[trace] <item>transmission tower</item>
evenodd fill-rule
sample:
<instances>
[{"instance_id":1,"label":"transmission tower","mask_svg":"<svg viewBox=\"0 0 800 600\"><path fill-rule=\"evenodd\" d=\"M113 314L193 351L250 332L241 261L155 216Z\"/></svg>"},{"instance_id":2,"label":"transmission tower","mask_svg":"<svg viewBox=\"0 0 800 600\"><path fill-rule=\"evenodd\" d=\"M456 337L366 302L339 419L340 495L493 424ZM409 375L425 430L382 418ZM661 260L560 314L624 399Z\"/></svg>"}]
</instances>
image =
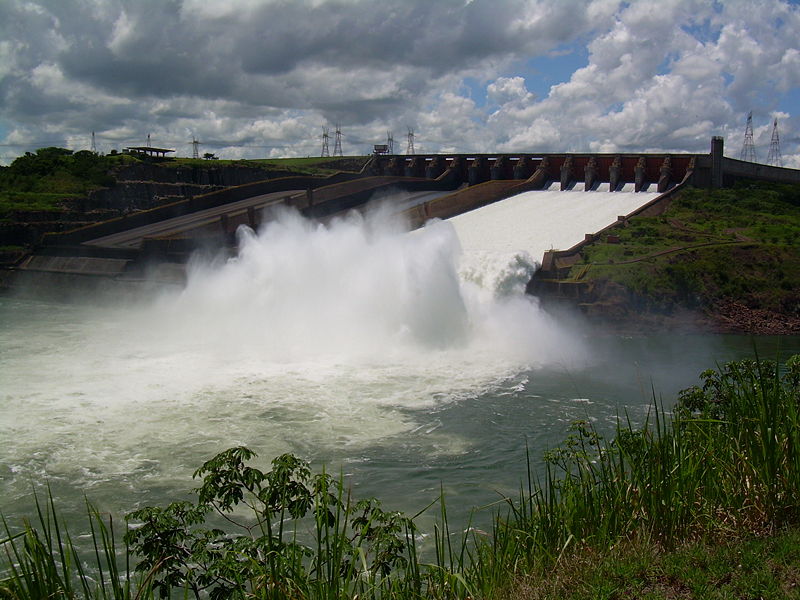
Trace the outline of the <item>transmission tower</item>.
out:
<instances>
[{"instance_id":1,"label":"transmission tower","mask_svg":"<svg viewBox=\"0 0 800 600\"><path fill-rule=\"evenodd\" d=\"M95 136L95 132L93 130L91 137L91 152L95 154L97 153L96 142Z\"/></svg>"},{"instance_id":2,"label":"transmission tower","mask_svg":"<svg viewBox=\"0 0 800 600\"><path fill-rule=\"evenodd\" d=\"M391 132L387 132L387 152L390 156L394 154L394 142L393 135Z\"/></svg>"},{"instance_id":3,"label":"transmission tower","mask_svg":"<svg viewBox=\"0 0 800 600\"><path fill-rule=\"evenodd\" d=\"M330 157L329 144L329 127L323 127L322 144L321 157Z\"/></svg>"},{"instance_id":4,"label":"transmission tower","mask_svg":"<svg viewBox=\"0 0 800 600\"><path fill-rule=\"evenodd\" d=\"M414 132L412 128L408 128L408 132L407 137L408 140L407 145L407 149L406 154L411 155L415 154L414 143Z\"/></svg>"},{"instance_id":5,"label":"transmission tower","mask_svg":"<svg viewBox=\"0 0 800 600\"><path fill-rule=\"evenodd\" d=\"M199 148L200 142L193 137L192 143L193 151L192 158L195 159L199 159Z\"/></svg>"},{"instance_id":6,"label":"transmission tower","mask_svg":"<svg viewBox=\"0 0 800 600\"><path fill-rule=\"evenodd\" d=\"M342 136L341 130L339 125L337 123L335 131L335 143L334 147L333 156L343 156L341 140Z\"/></svg>"},{"instance_id":7,"label":"transmission tower","mask_svg":"<svg viewBox=\"0 0 800 600\"><path fill-rule=\"evenodd\" d=\"M147 139L147 144L146 142L147 147L151 147L151 136L148 132Z\"/></svg>"},{"instance_id":8,"label":"transmission tower","mask_svg":"<svg viewBox=\"0 0 800 600\"><path fill-rule=\"evenodd\" d=\"M773 127L769 152L767 160L767 164L782 167L782 161L778 128L777 123L777 118L774 118Z\"/></svg>"},{"instance_id":9,"label":"transmission tower","mask_svg":"<svg viewBox=\"0 0 800 600\"><path fill-rule=\"evenodd\" d=\"M740 156L740 160L752 162L757 162L753 137L752 116L752 110L748 114L744 141Z\"/></svg>"}]
</instances>

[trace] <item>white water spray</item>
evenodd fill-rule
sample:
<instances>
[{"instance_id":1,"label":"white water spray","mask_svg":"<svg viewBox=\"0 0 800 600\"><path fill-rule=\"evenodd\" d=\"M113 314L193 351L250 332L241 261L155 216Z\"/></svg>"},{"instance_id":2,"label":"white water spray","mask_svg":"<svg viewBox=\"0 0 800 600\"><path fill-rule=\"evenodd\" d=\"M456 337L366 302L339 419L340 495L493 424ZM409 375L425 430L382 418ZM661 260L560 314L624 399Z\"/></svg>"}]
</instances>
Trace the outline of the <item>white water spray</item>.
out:
<instances>
[{"instance_id":1,"label":"white water spray","mask_svg":"<svg viewBox=\"0 0 800 600\"><path fill-rule=\"evenodd\" d=\"M462 223L437 222L410 234L380 210L365 218L355 215L323 227L285 211L258 233L241 230L239 256L219 264L192 264L186 289L135 308L13 305L2 306L6 321L0 331L2 402L0 417L0 497L25 501L32 481L47 478L84 491L110 486L115 496L158 487L185 489L189 475L202 460L228 447L244 443L258 450L265 459L290 450L318 460L354 460L374 447L407 446L410 434L418 456L458 456L470 447L470 440L456 433L440 433L435 411L463 400L517 389L536 367L572 368L587 360L582 342L521 292L539 248L522 245L505 255L480 242L491 239L486 218L476 233ZM580 221L581 235L608 224L604 215L599 223ZM573 198L584 203L597 193Z\"/></svg>"}]
</instances>

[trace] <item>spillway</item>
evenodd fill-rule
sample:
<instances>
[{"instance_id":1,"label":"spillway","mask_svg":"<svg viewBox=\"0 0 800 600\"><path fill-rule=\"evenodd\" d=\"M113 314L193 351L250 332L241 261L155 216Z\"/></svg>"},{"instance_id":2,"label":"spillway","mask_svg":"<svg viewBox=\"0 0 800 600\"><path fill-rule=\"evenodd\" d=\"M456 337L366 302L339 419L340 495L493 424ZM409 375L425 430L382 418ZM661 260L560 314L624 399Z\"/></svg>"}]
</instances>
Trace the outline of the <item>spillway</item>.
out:
<instances>
[{"instance_id":1,"label":"spillway","mask_svg":"<svg viewBox=\"0 0 800 600\"><path fill-rule=\"evenodd\" d=\"M536 260L540 260L545 251L552 249L567 249L583 239L585 234L595 232L616 221L619 215L626 215L658 196L658 193L640 192L583 192L581 188L569 191L533 191L524 193L458 216L451 219L466 254L478 252L504 255L521 251L526 252Z\"/></svg>"},{"instance_id":2,"label":"spillway","mask_svg":"<svg viewBox=\"0 0 800 600\"><path fill-rule=\"evenodd\" d=\"M625 191L611 193L602 191L583 192L582 185L568 191L547 190L526 192L463 214L449 220L454 226L463 249L461 276L497 291L508 283L510 274L516 271L526 283L545 251L552 249L567 249L583 239L585 234L595 232L616 221L618 216L628 214L658 196L658 193Z\"/></svg>"},{"instance_id":3,"label":"spillway","mask_svg":"<svg viewBox=\"0 0 800 600\"><path fill-rule=\"evenodd\" d=\"M651 402L650 385L640 387L640 369L655 386L692 384L713 343L696 344L697 352L687 351L685 339L617 342L605 339L599 351L581 330L553 319L519 290L544 249L568 246L650 199L645 194L546 191L523 194L448 221L433 223L411 235L382 211L315 225L287 211L257 233L242 229L237 258L222 262L191 263L187 287L144 304L62 304L0 297L0 509L10 520L31 512L31 489L48 482L67 520L83 513L84 493L103 509L118 514L143 506L183 498L192 486L191 473L206 459L229 446L246 445L259 452L262 469L276 455L290 451L345 474L358 496L379 495L393 508L414 512L427 505L444 485L452 502L448 510L465 518L470 507L496 499L496 489L513 494L522 471L526 438L534 457L560 440L570 420L586 417L607 424L624 409L635 419ZM665 370L662 378L648 371L653 364Z\"/></svg>"}]
</instances>

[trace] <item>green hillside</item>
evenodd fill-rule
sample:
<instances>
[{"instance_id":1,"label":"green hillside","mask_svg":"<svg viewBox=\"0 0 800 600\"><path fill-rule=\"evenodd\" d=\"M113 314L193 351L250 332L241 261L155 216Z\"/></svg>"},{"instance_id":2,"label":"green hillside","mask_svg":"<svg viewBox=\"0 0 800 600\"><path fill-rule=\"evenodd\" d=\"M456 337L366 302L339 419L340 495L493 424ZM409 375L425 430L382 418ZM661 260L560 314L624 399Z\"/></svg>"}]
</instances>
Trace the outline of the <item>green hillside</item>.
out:
<instances>
[{"instance_id":1,"label":"green hillside","mask_svg":"<svg viewBox=\"0 0 800 600\"><path fill-rule=\"evenodd\" d=\"M670 314L686 308L713 317L723 315L733 305L744 311L769 312L800 320L800 186L758 183L747 183L731 189L711 190L689 188L678 193L664 213L656 217L637 217L582 249L580 261L572 267L566 280L584 284L582 299L595 313L607 312L629 317L640 311Z\"/></svg>"},{"instance_id":2,"label":"green hillside","mask_svg":"<svg viewBox=\"0 0 800 600\"><path fill-rule=\"evenodd\" d=\"M9 167L0 167L0 219L9 219L15 211L58 211L62 209L64 201L83 197L91 190L115 184L110 172L122 159L122 155L110 156L103 156L87 151L74 152L61 148L51 147L40 149L33 153L28 153L14 160Z\"/></svg>"}]
</instances>

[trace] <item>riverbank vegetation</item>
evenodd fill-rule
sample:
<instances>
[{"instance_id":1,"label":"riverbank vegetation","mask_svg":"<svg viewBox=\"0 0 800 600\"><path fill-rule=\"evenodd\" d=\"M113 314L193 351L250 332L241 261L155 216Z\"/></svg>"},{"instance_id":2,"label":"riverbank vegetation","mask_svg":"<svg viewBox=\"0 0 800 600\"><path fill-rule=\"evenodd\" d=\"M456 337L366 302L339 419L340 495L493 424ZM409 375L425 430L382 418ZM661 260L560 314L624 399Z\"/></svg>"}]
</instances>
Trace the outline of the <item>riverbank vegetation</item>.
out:
<instances>
[{"instance_id":1,"label":"riverbank vegetation","mask_svg":"<svg viewBox=\"0 0 800 600\"><path fill-rule=\"evenodd\" d=\"M311 471L307 462L288 454L275 459L268 473L251 466L252 451L232 447L201 466L195 474L200 484L194 501L144 508L127 516L127 531L90 508L88 534L94 549L80 555L50 501L38 507L37 521L20 529L5 521L0 598L153 598L157 597L268 598L560 598L797 597L800 564L800 355L780 364L763 361L740 361L701 374L703 385L684 390L670 412L655 404L647 422L639 428L622 416L614 436L606 440L587 423L575 423L570 437L546 454L543 469L534 471L529 460L518 497L506 499L489 532L451 527L442 498L428 509L440 512L433 532L419 532L414 517L385 509L378 500L355 500L341 478ZM118 553L118 539L124 539L125 551Z\"/></svg>"},{"instance_id":2,"label":"riverbank vegetation","mask_svg":"<svg viewBox=\"0 0 800 600\"><path fill-rule=\"evenodd\" d=\"M668 315L682 311L693 311L705 317L719 329L760 333L782 333L800 330L800 185L746 182L729 189L712 190L688 188L676 194L663 215L648 217L637 216L588 245L581 251L581 259L570 271L567 280L583 283L587 290L583 299L598 315L621 319L635 319L643 314Z\"/></svg>"}]
</instances>

